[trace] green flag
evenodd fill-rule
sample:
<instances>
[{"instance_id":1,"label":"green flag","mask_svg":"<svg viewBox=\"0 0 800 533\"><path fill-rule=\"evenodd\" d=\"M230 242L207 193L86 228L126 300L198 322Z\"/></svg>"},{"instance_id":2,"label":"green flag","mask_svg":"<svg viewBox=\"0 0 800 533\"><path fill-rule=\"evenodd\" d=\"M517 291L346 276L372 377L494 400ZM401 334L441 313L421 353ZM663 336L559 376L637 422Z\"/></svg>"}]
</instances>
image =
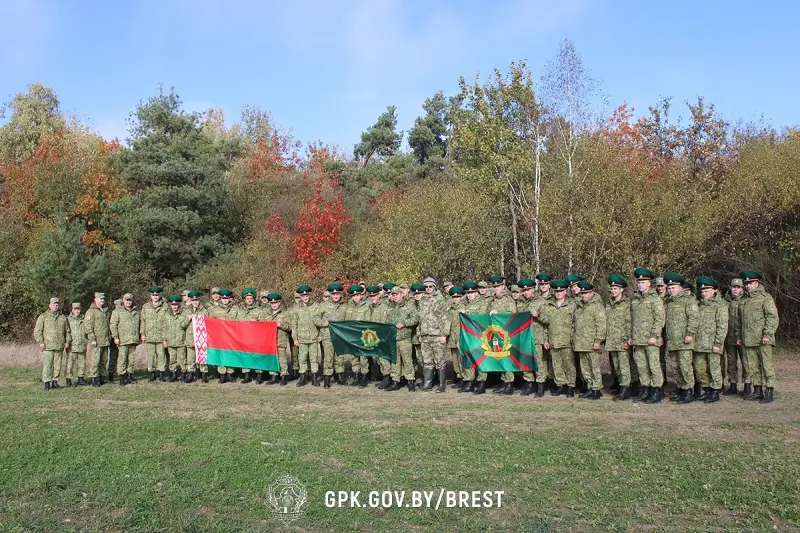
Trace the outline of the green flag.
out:
<instances>
[{"instance_id":1,"label":"green flag","mask_svg":"<svg viewBox=\"0 0 800 533\"><path fill-rule=\"evenodd\" d=\"M535 348L531 313L526 311L518 313L474 314L460 313L460 332L459 347L463 368L472 367L484 372L513 372L517 371L536 372L538 368L535 356Z\"/></svg>"},{"instance_id":2,"label":"green flag","mask_svg":"<svg viewBox=\"0 0 800 533\"><path fill-rule=\"evenodd\" d=\"M331 339L336 355L346 355L372 357L376 357L388 360L392 363L396 363L396 326L392 324L386 324L364 321L341 321L328 323Z\"/></svg>"}]
</instances>

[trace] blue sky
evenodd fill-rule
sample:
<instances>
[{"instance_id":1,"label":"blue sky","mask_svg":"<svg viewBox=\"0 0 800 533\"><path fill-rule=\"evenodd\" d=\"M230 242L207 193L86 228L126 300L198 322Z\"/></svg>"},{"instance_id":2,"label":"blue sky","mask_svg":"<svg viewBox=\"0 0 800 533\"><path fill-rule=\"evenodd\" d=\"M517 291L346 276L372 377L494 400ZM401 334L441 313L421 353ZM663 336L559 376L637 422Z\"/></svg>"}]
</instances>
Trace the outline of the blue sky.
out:
<instances>
[{"instance_id":1,"label":"blue sky","mask_svg":"<svg viewBox=\"0 0 800 533\"><path fill-rule=\"evenodd\" d=\"M526 59L536 81L564 38L571 39L613 107L626 101L642 113L662 95L674 97L675 109L703 94L727 120L765 120L778 128L800 125L800 106L795 98L800 81L800 41L794 36L800 16L800 3L783 1L681 1L666 2L567 0L424 1L377 0L337 1L175 0L119 2L36 0L4 0L0 36L0 98L4 101L36 80L56 90L66 114L74 114L107 138L127 136L126 118L139 101L156 94L158 85L174 86L190 111L221 106L230 122L237 120L243 106L249 104L269 110L277 126L305 142L320 140L338 145L348 154L363 132L389 104L398 106L399 127L407 131L421 112L421 102L439 89L454 95L460 75L470 80L508 66L512 60Z\"/></svg>"}]
</instances>

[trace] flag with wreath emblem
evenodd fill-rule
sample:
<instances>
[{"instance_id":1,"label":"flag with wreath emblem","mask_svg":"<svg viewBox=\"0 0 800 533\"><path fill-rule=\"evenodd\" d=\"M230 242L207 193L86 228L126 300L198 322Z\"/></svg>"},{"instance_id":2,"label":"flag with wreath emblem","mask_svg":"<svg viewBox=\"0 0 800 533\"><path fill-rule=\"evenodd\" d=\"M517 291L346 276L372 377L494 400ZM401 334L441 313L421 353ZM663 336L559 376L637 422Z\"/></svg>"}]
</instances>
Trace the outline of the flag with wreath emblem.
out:
<instances>
[{"instance_id":1,"label":"flag with wreath emblem","mask_svg":"<svg viewBox=\"0 0 800 533\"><path fill-rule=\"evenodd\" d=\"M347 355L369 357L376 357L388 360L392 363L396 363L396 326L392 324L384 324L366 321L342 321L329 323L330 338L337 356Z\"/></svg>"},{"instance_id":2,"label":"flag with wreath emblem","mask_svg":"<svg viewBox=\"0 0 800 533\"><path fill-rule=\"evenodd\" d=\"M460 329L459 348L463 368L472 367L484 372L537 372L538 368L535 356L535 345L531 313L526 311L518 313L476 314L468 314L460 313Z\"/></svg>"}]
</instances>

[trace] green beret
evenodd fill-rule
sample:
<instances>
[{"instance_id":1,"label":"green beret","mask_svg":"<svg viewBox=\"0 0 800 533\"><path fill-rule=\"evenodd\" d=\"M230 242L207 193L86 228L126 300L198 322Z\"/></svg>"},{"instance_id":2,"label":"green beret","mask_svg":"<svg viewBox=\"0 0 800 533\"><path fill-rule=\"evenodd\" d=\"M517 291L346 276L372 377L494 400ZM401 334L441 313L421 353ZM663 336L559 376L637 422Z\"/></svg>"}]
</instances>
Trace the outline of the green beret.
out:
<instances>
[{"instance_id":1,"label":"green beret","mask_svg":"<svg viewBox=\"0 0 800 533\"><path fill-rule=\"evenodd\" d=\"M637 267L634 271L634 278L637 280L642 280L647 279L651 280L655 277L654 273L650 270L644 267Z\"/></svg>"},{"instance_id":2,"label":"green beret","mask_svg":"<svg viewBox=\"0 0 800 533\"><path fill-rule=\"evenodd\" d=\"M503 276L497 275L492 275L486 280L493 285L500 285L504 283L505 279Z\"/></svg>"},{"instance_id":3,"label":"green beret","mask_svg":"<svg viewBox=\"0 0 800 533\"><path fill-rule=\"evenodd\" d=\"M464 296L465 292L462 287L454 286L453 286L448 289L448 294L451 296Z\"/></svg>"},{"instance_id":4,"label":"green beret","mask_svg":"<svg viewBox=\"0 0 800 533\"><path fill-rule=\"evenodd\" d=\"M198 291L190 291L188 294L189 298L199 298L201 295L202 297L202 292Z\"/></svg>"},{"instance_id":5,"label":"green beret","mask_svg":"<svg viewBox=\"0 0 800 533\"><path fill-rule=\"evenodd\" d=\"M232 291L228 289L220 289L219 288L218 293L220 297L232 297L233 295Z\"/></svg>"},{"instance_id":6,"label":"green beret","mask_svg":"<svg viewBox=\"0 0 800 533\"><path fill-rule=\"evenodd\" d=\"M183 300L181 300L181 296L176 294L173 294L168 296L167 301L170 303L179 303Z\"/></svg>"},{"instance_id":7,"label":"green beret","mask_svg":"<svg viewBox=\"0 0 800 533\"><path fill-rule=\"evenodd\" d=\"M535 276L536 280L540 282L548 282L548 283L552 281L552 277L548 274L544 273L540 273Z\"/></svg>"},{"instance_id":8,"label":"green beret","mask_svg":"<svg viewBox=\"0 0 800 533\"><path fill-rule=\"evenodd\" d=\"M584 280L582 280L576 283L579 288L581 293L588 293L593 291L594 289L593 285L589 282Z\"/></svg>"},{"instance_id":9,"label":"green beret","mask_svg":"<svg viewBox=\"0 0 800 533\"><path fill-rule=\"evenodd\" d=\"M674 272L666 272L663 277L665 283L667 286L674 285L682 285L685 281L683 277L679 274Z\"/></svg>"},{"instance_id":10,"label":"green beret","mask_svg":"<svg viewBox=\"0 0 800 533\"><path fill-rule=\"evenodd\" d=\"M360 294L364 292L364 287L358 284L351 284L348 288L347 290L348 294L352 295L356 294Z\"/></svg>"},{"instance_id":11,"label":"green beret","mask_svg":"<svg viewBox=\"0 0 800 533\"><path fill-rule=\"evenodd\" d=\"M478 285L473 281L466 281L462 286L466 293L467 292L473 292L477 291Z\"/></svg>"},{"instance_id":12,"label":"green beret","mask_svg":"<svg viewBox=\"0 0 800 533\"><path fill-rule=\"evenodd\" d=\"M327 288L328 292L332 293L339 293L344 292L344 287L339 283L334 283L328 284Z\"/></svg>"},{"instance_id":13,"label":"green beret","mask_svg":"<svg viewBox=\"0 0 800 533\"><path fill-rule=\"evenodd\" d=\"M697 278L696 283L699 289L704 289L709 288L714 289L718 289L718 284L714 279L709 276L701 276Z\"/></svg>"},{"instance_id":14,"label":"green beret","mask_svg":"<svg viewBox=\"0 0 800 533\"><path fill-rule=\"evenodd\" d=\"M281 295L273 292L274 293L269 293L267 296L267 300L270 302L274 302L281 301L282 299Z\"/></svg>"},{"instance_id":15,"label":"green beret","mask_svg":"<svg viewBox=\"0 0 800 533\"><path fill-rule=\"evenodd\" d=\"M160 286L152 286L149 288L149 292L152 294L159 294L163 292L163 288Z\"/></svg>"},{"instance_id":16,"label":"green beret","mask_svg":"<svg viewBox=\"0 0 800 533\"><path fill-rule=\"evenodd\" d=\"M371 295L375 295L380 293L380 287L376 285L370 285L366 287L366 292Z\"/></svg>"},{"instance_id":17,"label":"green beret","mask_svg":"<svg viewBox=\"0 0 800 533\"><path fill-rule=\"evenodd\" d=\"M298 294L302 295L311 293L313 290L310 286L306 285L301 285L297 287L296 292Z\"/></svg>"},{"instance_id":18,"label":"green beret","mask_svg":"<svg viewBox=\"0 0 800 533\"><path fill-rule=\"evenodd\" d=\"M524 278L520 280L519 280L517 284L521 289L523 289L534 288L536 284L535 281L528 278Z\"/></svg>"},{"instance_id":19,"label":"green beret","mask_svg":"<svg viewBox=\"0 0 800 533\"><path fill-rule=\"evenodd\" d=\"M411 285L410 289L413 293L424 292L425 288L423 284L419 283L415 283Z\"/></svg>"},{"instance_id":20,"label":"green beret","mask_svg":"<svg viewBox=\"0 0 800 533\"><path fill-rule=\"evenodd\" d=\"M759 272L750 270L740 271L740 276L745 282L756 281L760 281L763 279L763 275Z\"/></svg>"},{"instance_id":21,"label":"green beret","mask_svg":"<svg viewBox=\"0 0 800 533\"><path fill-rule=\"evenodd\" d=\"M565 280L557 279L551 281L551 288L555 290L558 289L566 289L569 285Z\"/></svg>"},{"instance_id":22,"label":"green beret","mask_svg":"<svg viewBox=\"0 0 800 533\"><path fill-rule=\"evenodd\" d=\"M733 278L730 283L731 288L732 287L734 286L743 287L743 280L740 278Z\"/></svg>"},{"instance_id":23,"label":"green beret","mask_svg":"<svg viewBox=\"0 0 800 533\"><path fill-rule=\"evenodd\" d=\"M628 286L627 282L621 275L617 274L612 274L608 276L607 281L609 286L618 286L624 288Z\"/></svg>"},{"instance_id":24,"label":"green beret","mask_svg":"<svg viewBox=\"0 0 800 533\"><path fill-rule=\"evenodd\" d=\"M564 278L565 280L570 286L578 283L579 282L585 280L581 276L573 274L569 274Z\"/></svg>"},{"instance_id":25,"label":"green beret","mask_svg":"<svg viewBox=\"0 0 800 533\"><path fill-rule=\"evenodd\" d=\"M389 291L395 287L397 286L393 283L391 282L387 282L383 284L383 288L385 291Z\"/></svg>"},{"instance_id":26,"label":"green beret","mask_svg":"<svg viewBox=\"0 0 800 533\"><path fill-rule=\"evenodd\" d=\"M246 295L250 295L254 297L254 298L257 297L257 291L253 288L245 288L241 293L241 298L244 299Z\"/></svg>"}]
</instances>

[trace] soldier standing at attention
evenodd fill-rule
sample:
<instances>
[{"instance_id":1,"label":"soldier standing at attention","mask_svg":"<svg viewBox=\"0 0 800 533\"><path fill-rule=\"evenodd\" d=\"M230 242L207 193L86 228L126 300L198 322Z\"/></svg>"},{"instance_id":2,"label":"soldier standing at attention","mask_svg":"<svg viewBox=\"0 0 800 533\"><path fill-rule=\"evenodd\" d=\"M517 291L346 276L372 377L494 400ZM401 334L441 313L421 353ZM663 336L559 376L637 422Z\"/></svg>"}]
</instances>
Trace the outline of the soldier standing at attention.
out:
<instances>
[{"instance_id":1,"label":"soldier standing at attention","mask_svg":"<svg viewBox=\"0 0 800 533\"><path fill-rule=\"evenodd\" d=\"M327 291L330 295L329 301L323 301L318 307L318 312L314 323L319 329L319 335L321 339L323 376L324 387L328 389L331 385L332 376L336 376L336 383L341 386L346 385L344 373L344 358L335 354L331 340L329 326L330 322L342 321L345 309L342 300L344 289L342 285L334 282L328 285Z\"/></svg>"},{"instance_id":2,"label":"soldier standing at attention","mask_svg":"<svg viewBox=\"0 0 800 533\"><path fill-rule=\"evenodd\" d=\"M169 296L167 300L169 307L164 317L165 322L163 346L169 352L170 368L170 382L175 382L179 380L186 382L188 378L188 371L185 341L186 337L186 330L190 323L189 318L183 313L182 304L182 299L180 295L175 294Z\"/></svg>"},{"instance_id":3,"label":"soldier standing at attention","mask_svg":"<svg viewBox=\"0 0 800 533\"><path fill-rule=\"evenodd\" d=\"M725 344L725 370L731 387L722 394L729 395L737 394L739 373L737 364L741 361L743 389L743 397L752 394L751 379L744 347L737 343L741 336L741 325L739 317L739 308L742 302L742 296L744 292L744 284L742 278L735 278L731 281L729 291L725 299L728 303L729 321Z\"/></svg>"},{"instance_id":4,"label":"soldier standing at attention","mask_svg":"<svg viewBox=\"0 0 800 533\"><path fill-rule=\"evenodd\" d=\"M772 351L779 322L778 312L773 298L765 290L761 282L763 278L761 273L754 271L742 271L739 276L744 280L746 293L739 308L739 314L742 334L739 344L744 346L748 360L748 364L754 391L743 399L752 401L758 400L762 403L771 403L774 399L775 372L772 363Z\"/></svg>"},{"instance_id":5,"label":"soldier standing at attention","mask_svg":"<svg viewBox=\"0 0 800 533\"><path fill-rule=\"evenodd\" d=\"M660 346L659 354L660 360L660 364L663 378L666 384L667 368L667 343L663 342ZM663 277L657 277L655 280L655 291L661 299L662 303L665 303L667 296L667 287ZM666 340L666 326L662 331L661 338Z\"/></svg>"},{"instance_id":6,"label":"soldier standing at attention","mask_svg":"<svg viewBox=\"0 0 800 533\"><path fill-rule=\"evenodd\" d=\"M684 280L679 274L669 272L664 275L668 293L665 303L666 329L666 341L668 352L676 378L677 390L673 399L679 403L688 403L692 401L692 387L696 380L692 365L695 342L698 324L698 308L695 299L684 292L682 288ZM698 387L695 393L694 399L705 400L708 394L702 395Z\"/></svg>"},{"instance_id":7,"label":"soldier standing at attention","mask_svg":"<svg viewBox=\"0 0 800 533\"><path fill-rule=\"evenodd\" d=\"M548 342L547 327L536 318L534 318L533 326L537 353L536 354L539 371L536 375L537 390L536 391L536 397L543 397L546 388L548 380L552 386L551 390L555 390L552 359L549 349L545 349L544 346ZM539 313L546 303L553 299L551 291L551 276L545 273L539 273L536 277L538 288L529 306L531 313Z\"/></svg>"},{"instance_id":8,"label":"soldier standing at attention","mask_svg":"<svg viewBox=\"0 0 800 533\"><path fill-rule=\"evenodd\" d=\"M452 388L459 388L464 375L461 364L461 359L459 351L460 325L460 313L466 311L466 304L463 300L465 293L462 287L453 286L448 290L448 294L452 299L449 309L450 319L450 329L447 335L448 339L447 345L450 349L450 352L454 375Z\"/></svg>"},{"instance_id":9,"label":"soldier standing at attention","mask_svg":"<svg viewBox=\"0 0 800 533\"><path fill-rule=\"evenodd\" d=\"M507 291L504 277L497 275L492 275L488 280L492 287L493 296L490 300L488 311L490 315L500 313L515 313L517 309L516 303ZM514 376L514 372L501 372L501 378L502 384L493 391L494 394L507 395L513 395L514 387L513 388Z\"/></svg>"},{"instance_id":10,"label":"soldier standing at attention","mask_svg":"<svg viewBox=\"0 0 800 533\"><path fill-rule=\"evenodd\" d=\"M577 303L573 319L573 351L579 354L581 371L588 390L579 397L592 400L599 400L602 396L601 390L603 386L600 364L600 357L605 342L607 326L604 306L601 297L595 292L592 284L586 281L580 281L577 285L580 290L580 299Z\"/></svg>"},{"instance_id":11,"label":"soldier standing at attention","mask_svg":"<svg viewBox=\"0 0 800 533\"><path fill-rule=\"evenodd\" d=\"M369 309L369 315L367 319L369 321L383 324L388 323L387 320L388 309L385 301L382 300L381 289L378 285L368 285L366 289L369 301L368 305ZM381 358L377 360L377 364L380 369L382 376L381 382L375 382L376 387L381 390L385 389L389 384L391 372L391 363L385 359Z\"/></svg>"},{"instance_id":12,"label":"soldier standing at attention","mask_svg":"<svg viewBox=\"0 0 800 533\"><path fill-rule=\"evenodd\" d=\"M631 331L631 320L630 301L625 292L627 281L619 274L611 274L607 280L609 288L610 297L605 309L607 322L606 345L614 370L619 382L620 389L612 399L623 401L631 397L630 384L631 386L630 353Z\"/></svg>"},{"instance_id":13,"label":"soldier standing at attention","mask_svg":"<svg viewBox=\"0 0 800 533\"><path fill-rule=\"evenodd\" d=\"M78 380L75 384L76 386L89 384L85 381L85 370L87 342L84 325L84 318L81 313L81 304L78 302L73 302L71 308L71 312L68 318L68 323L72 340L67 353L66 378L66 385L70 388L77 367Z\"/></svg>"},{"instance_id":14,"label":"soldier standing at attention","mask_svg":"<svg viewBox=\"0 0 800 533\"><path fill-rule=\"evenodd\" d=\"M133 297L132 293L125 293L122 299L122 305L111 312L110 327L111 334L118 349L117 371L120 386L134 383L133 372L134 372L135 350L139 342L140 320L140 313L133 304Z\"/></svg>"},{"instance_id":15,"label":"soldier standing at attention","mask_svg":"<svg viewBox=\"0 0 800 533\"><path fill-rule=\"evenodd\" d=\"M462 386L458 389L457 393L465 393L472 392L475 394L484 394L487 375L485 372L478 372L476 377L476 369L470 366L469 368L463 368L463 374L464 376ZM464 314L486 314L486 302L480 295L478 291L478 284L473 281L466 281L463 286L466 294L466 300Z\"/></svg>"},{"instance_id":16,"label":"soldier standing at attention","mask_svg":"<svg viewBox=\"0 0 800 533\"><path fill-rule=\"evenodd\" d=\"M517 301L517 312L528 310L532 312L534 309L534 296L536 285L535 281L528 278L519 279L517 286L521 289L521 297ZM534 385L536 381L536 377L533 371L522 371L523 381L523 385L521 389L521 395L525 396L531 395L535 392ZM540 373L542 369L541 364L541 357L539 353L541 346L541 342L536 337L536 331L537 327L534 319L532 329L534 334L535 356ZM544 393L544 382L542 382L542 397Z\"/></svg>"},{"instance_id":17,"label":"soldier standing at attention","mask_svg":"<svg viewBox=\"0 0 800 533\"><path fill-rule=\"evenodd\" d=\"M718 287L716 281L707 276L702 276L697 279L697 285L701 298L698 308L699 314L694 357L693 363L695 379L699 381L707 394L706 403L713 403L719 401L719 394L723 388L722 367L720 358L723 353L725 339L728 326L728 304L720 298L717 291Z\"/></svg>"},{"instance_id":18,"label":"soldier standing at attention","mask_svg":"<svg viewBox=\"0 0 800 533\"><path fill-rule=\"evenodd\" d=\"M60 298L52 297L49 302L48 309L37 317L34 329L34 337L42 354L43 367L41 376L44 390L59 389L58 381L64 350L69 349L71 338L70 330L66 318L60 311Z\"/></svg>"},{"instance_id":19,"label":"soldier standing at attention","mask_svg":"<svg viewBox=\"0 0 800 533\"><path fill-rule=\"evenodd\" d=\"M491 289L489 289L489 284L485 281L479 281L478 284L478 292L479 298L485 300L486 304L487 309L490 301L491 301L492 293Z\"/></svg>"},{"instance_id":20,"label":"soldier standing at attention","mask_svg":"<svg viewBox=\"0 0 800 533\"><path fill-rule=\"evenodd\" d=\"M366 301L363 300L365 292L364 287L358 284L353 284L348 287L347 291L350 296L350 300L345 305L344 320L349 321L362 321L367 320L370 311ZM361 388L366 388L367 372L369 371L368 358L343 353L351 358L351 367L353 374L353 379L349 385Z\"/></svg>"},{"instance_id":21,"label":"soldier standing at attention","mask_svg":"<svg viewBox=\"0 0 800 533\"><path fill-rule=\"evenodd\" d=\"M109 349L108 366L108 381L111 382L114 380L114 374L117 367L118 355L118 346L112 333ZM115 310L122 307L123 303L123 299L122 298L114 300L113 306L110 310L111 314Z\"/></svg>"},{"instance_id":22,"label":"soldier standing at attention","mask_svg":"<svg viewBox=\"0 0 800 533\"><path fill-rule=\"evenodd\" d=\"M634 272L637 289L631 301L631 323L633 355L641 388L640 395L633 401L643 401L650 397L661 397L663 391L657 392L653 389L661 389L663 385L663 376L659 358L659 347L662 342L661 334L665 324L665 316L664 307L661 299L651 286L654 275L649 269L642 267L637 267Z\"/></svg>"},{"instance_id":23,"label":"soldier standing at attention","mask_svg":"<svg viewBox=\"0 0 800 533\"><path fill-rule=\"evenodd\" d=\"M419 376L415 381L416 385L421 387L423 384L422 376L424 375L420 339L418 331L419 327L419 322L412 332L412 343L413 357L415 369L415 375ZM425 286L421 283L412 283L409 289L412 297L407 299L406 305L413 307L418 317L420 299L425 295Z\"/></svg>"},{"instance_id":24,"label":"soldier standing at attention","mask_svg":"<svg viewBox=\"0 0 800 533\"><path fill-rule=\"evenodd\" d=\"M258 321L261 313L261 309L256 303L256 290L252 288L245 288L241 294L242 302L236 308L236 320L241 321ZM250 375L250 369L242 369L243 379L243 383L249 383L253 380ZM256 370L256 384L263 384L263 370Z\"/></svg>"},{"instance_id":25,"label":"soldier standing at attention","mask_svg":"<svg viewBox=\"0 0 800 533\"><path fill-rule=\"evenodd\" d=\"M397 329L397 359L392 368L392 373L390 383L385 390L390 391L398 390L402 387L401 379L405 378L409 392L415 392L415 381L411 339L413 326L418 323L418 314L415 306L406 304L404 300L406 291L400 287L395 286L390 291L387 318L388 323L394 324Z\"/></svg>"},{"instance_id":26,"label":"soldier standing at attention","mask_svg":"<svg viewBox=\"0 0 800 533\"><path fill-rule=\"evenodd\" d=\"M215 307L219 305L221 300L221 297L219 293L220 289L219 287L212 287L210 290L210 300L209 304L211 307Z\"/></svg>"},{"instance_id":27,"label":"soldier standing at attention","mask_svg":"<svg viewBox=\"0 0 800 533\"><path fill-rule=\"evenodd\" d=\"M196 350L194 340L194 316L208 316L208 309L203 305L200 299L202 293L198 291L190 291L188 295L189 299L189 305L184 309L184 313L190 321L186 331L186 335L187 365L190 376L194 375L196 367ZM208 364L201 364L199 368L203 384L208 382ZM189 382L194 381L191 376Z\"/></svg>"},{"instance_id":28,"label":"soldier standing at attention","mask_svg":"<svg viewBox=\"0 0 800 533\"><path fill-rule=\"evenodd\" d=\"M555 383L558 388L550 393L554 396L564 395L569 398L573 398L576 379L576 371L572 347L573 315L576 303L573 298L568 297L567 293L568 283L564 280L553 280L550 285L553 291L554 298L550 300L537 312L535 317L547 327L548 339L544 346L544 350L550 350L553 366Z\"/></svg>"},{"instance_id":29,"label":"soldier standing at attention","mask_svg":"<svg viewBox=\"0 0 800 533\"><path fill-rule=\"evenodd\" d=\"M434 372L438 374L439 383L436 392L441 393L446 391L445 384L446 372L444 352L448 334L450 330L450 320L444 299L437 289L436 283L433 278L428 277L423 281L425 292L418 302L419 306L419 317L418 334L420 339L424 378L423 391L429 391L433 389Z\"/></svg>"},{"instance_id":30,"label":"soldier standing at attention","mask_svg":"<svg viewBox=\"0 0 800 533\"><path fill-rule=\"evenodd\" d=\"M317 349L319 340L319 333L315 322L318 311L317 304L311 301L312 288L307 285L300 285L296 290L296 294L299 298L299 302L295 305L294 311L291 316L291 328L294 345L297 349L300 376L297 385L298 387L306 385L310 380L313 386L319 386Z\"/></svg>"},{"instance_id":31,"label":"soldier standing at attention","mask_svg":"<svg viewBox=\"0 0 800 533\"><path fill-rule=\"evenodd\" d=\"M105 294L97 292L94 296L94 300L85 316L84 324L90 346L87 351L91 352L89 375L93 387L98 387L103 384L108 370L108 350L111 342L109 325L110 319L110 313L105 305Z\"/></svg>"},{"instance_id":32,"label":"soldier standing at attention","mask_svg":"<svg viewBox=\"0 0 800 533\"><path fill-rule=\"evenodd\" d=\"M219 300L219 304L208 309L208 316L214 318L218 318L226 320L236 320L237 314L237 310L233 304L233 293L228 289L218 289ZM218 366L217 370L219 374L219 384L230 383L235 383L234 374L235 369L230 367Z\"/></svg>"},{"instance_id":33,"label":"soldier standing at attention","mask_svg":"<svg viewBox=\"0 0 800 533\"><path fill-rule=\"evenodd\" d=\"M161 294L164 290L159 286L151 286L149 289L150 301L144 304L140 312L140 340L145 343L147 351L147 369L150 375L148 382L153 382L156 378L156 370L160 373L161 382L165 380L163 374L166 370L166 361L163 343L166 310Z\"/></svg>"}]
</instances>

